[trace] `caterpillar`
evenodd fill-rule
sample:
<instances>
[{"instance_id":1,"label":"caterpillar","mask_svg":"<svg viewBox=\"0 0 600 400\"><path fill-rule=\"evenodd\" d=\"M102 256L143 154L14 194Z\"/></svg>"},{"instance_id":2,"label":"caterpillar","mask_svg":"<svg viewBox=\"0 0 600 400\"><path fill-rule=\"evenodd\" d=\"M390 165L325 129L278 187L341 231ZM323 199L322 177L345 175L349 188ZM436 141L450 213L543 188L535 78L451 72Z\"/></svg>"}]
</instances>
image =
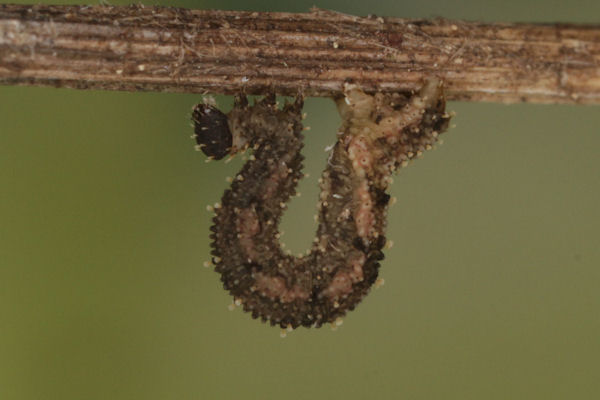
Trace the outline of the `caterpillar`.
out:
<instances>
[{"instance_id":1,"label":"caterpillar","mask_svg":"<svg viewBox=\"0 0 600 400\"><path fill-rule=\"evenodd\" d=\"M212 241L212 260L224 286L243 309L258 318L285 329L293 329L300 326L313 327L336 322L362 300L376 281L386 239L385 234L387 209L390 198L386 191L394 172L435 144L439 134L447 129L450 116L446 113L442 85L438 79L429 79L418 93L411 95L378 93L373 96L364 93L354 85L345 85L344 96L336 100L342 121L338 139L329 155L326 168L320 180L320 196L318 204L318 227L312 247L305 255L296 257L284 253L279 242L278 224L288 201L295 193L296 184L303 176L301 150L303 146L302 97L298 96L295 101L278 108L273 93L251 106L244 96L236 96L233 109L226 115L212 105L200 104L194 107L192 116L198 148L211 158L218 159L250 148L254 151L216 207L210 237Z\"/></svg>"}]
</instances>

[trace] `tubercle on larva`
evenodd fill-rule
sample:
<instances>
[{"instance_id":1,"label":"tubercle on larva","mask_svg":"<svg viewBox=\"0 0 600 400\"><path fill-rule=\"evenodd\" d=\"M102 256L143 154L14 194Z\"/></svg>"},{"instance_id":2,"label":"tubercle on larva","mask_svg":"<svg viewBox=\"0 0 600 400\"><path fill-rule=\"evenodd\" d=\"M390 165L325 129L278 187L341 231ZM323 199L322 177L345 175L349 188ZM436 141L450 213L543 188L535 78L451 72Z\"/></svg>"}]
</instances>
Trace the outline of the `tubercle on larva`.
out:
<instances>
[{"instance_id":1,"label":"tubercle on larva","mask_svg":"<svg viewBox=\"0 0 600 400\"><path fill-rule=\"evenodd\" d=\"M399 167L434 144L438 135L447 128L449 117L444 111L445 104L440 81L428 80L419 94L411 96L379 93L371 97L353 86L346 86L345 96L337 101L342 120L341 135L332 150L320 182L319 223L314 243L307 255L296 257L284 254L279 243L278 225L286 203L295 193L296 184L302 177L302 98L278 108L273 94L250 106L244 97L237 96L234 108L226 115L210 105L199 105L194 108L193 118L198 145L211 157L218 159L249 147L253 149L253 153L224 194L219 207L215 211L211 233L213 263L225 287L242 307L254 317L287 328L319 326L337 321L360 302L376 281L383 248L386 243L385 233L387 206L390 197L386 192L392 174Z\"/></svg>"}]
</instances>

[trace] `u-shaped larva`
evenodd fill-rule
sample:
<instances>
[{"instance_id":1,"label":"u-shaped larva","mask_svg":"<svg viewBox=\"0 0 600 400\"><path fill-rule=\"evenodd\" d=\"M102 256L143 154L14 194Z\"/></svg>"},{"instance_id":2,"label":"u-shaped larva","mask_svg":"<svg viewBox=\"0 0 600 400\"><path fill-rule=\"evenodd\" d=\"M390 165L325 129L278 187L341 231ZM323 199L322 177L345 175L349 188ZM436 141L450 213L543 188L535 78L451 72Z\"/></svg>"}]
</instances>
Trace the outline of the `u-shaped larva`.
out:
<instances>
[{"instance_id":1,"label":"u-shaped larva","mask_svg":"<svg viewBox=\"0 0 600 400\"><path fill-rule=\"evenodd\" d=\"M347 86L344 97L336 101L342 118L341 134L330 155L322 177L319 204L319 223L313 246L305 256L296 257L283 253L279 242L278 225L287 201L294 195L297 182L302 176L302 99L277 109L274 96L269 96L250 107L244 97L237 97L234 108L226 115L212 106L196 105L193 114L197 142L207 155L218 159L249 147L253 149L253 154L234 179L215 212L211 231L213 263L225 287L252 317L286 328L319 326L334 321L356 307L376 280L383 247L386 242L385 231L388 196L386 189L395 170L434 144L438 135L447 128L449 117L444 111L445 104L440 81L430 79L418 94L408 97L398 94L389 95L380 93L370 96L355 88Z\"/></svg>"}]
</instances>

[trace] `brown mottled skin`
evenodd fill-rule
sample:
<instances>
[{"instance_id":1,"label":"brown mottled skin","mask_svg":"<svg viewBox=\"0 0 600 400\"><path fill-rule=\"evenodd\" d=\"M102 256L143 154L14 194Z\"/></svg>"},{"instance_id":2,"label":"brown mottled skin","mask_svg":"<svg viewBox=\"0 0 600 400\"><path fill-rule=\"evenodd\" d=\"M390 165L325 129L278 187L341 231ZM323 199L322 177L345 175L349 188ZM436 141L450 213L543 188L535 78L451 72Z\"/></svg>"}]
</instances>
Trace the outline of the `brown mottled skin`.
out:
<instances>
[{"instance_id":1,"label":"brown mottled skin","mask_svg":"<svg viewBox=\"0 0 600 400\"><path fill-rule=\"evenodd\" d=\"M278 225L286 203L295 193L297 183L302 177L302 102L300 98L278 110L271 95L251 107L243 97L237 97L235 107L227 115L228 129L222 126L224 115L211 106L197 105L193 114L199 146L210 156L221 158L227 152L232 154L247 147L253 148L253 157L245 164L223 196L220 207L216 208L211 233L213 262L225 287L252 316L285 328L320 326L325 323L333 322L355 308L376 280L386 241L384 234L389 196L386 191L391 174L400 166L433 145L438 135L447 128L449 117L444 112L445 103L439 81L431 80L425 84L420 94L409 97L398 94L370 96L348 85L344 97L337 101L343 121L340 137L331 153L321 180L321 194L319 202L319 224L313 246L306 256L296 257L284 254L279 243Z\"/></svg>"}]
</instances>

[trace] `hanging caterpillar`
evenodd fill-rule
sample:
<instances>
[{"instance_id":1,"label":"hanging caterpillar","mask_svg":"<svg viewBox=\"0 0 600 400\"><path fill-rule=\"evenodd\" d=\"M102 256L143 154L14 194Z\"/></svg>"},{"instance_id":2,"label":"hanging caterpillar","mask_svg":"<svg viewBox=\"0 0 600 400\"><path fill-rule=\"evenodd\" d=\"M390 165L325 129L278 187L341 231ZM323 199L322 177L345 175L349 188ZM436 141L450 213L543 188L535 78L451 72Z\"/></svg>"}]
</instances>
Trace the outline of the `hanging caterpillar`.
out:
<instances>
[{"instance_id":1,"label":"hanging caterpillar","mask_svg":"<svg viewBox=\"0 0 600 400\"><path fill-rule=\"evenodd\" d=\"M245 97L237 95L233 109L227 115L210 105L200 104L194 107L193 116L197 146L216 160L249 148L254 151L216 207L211 232L213 262L226 290L254 317L288 329L300 326L317 327L336 320L355 308L376 280L384 246L387 208L390 197L386 192L393 173L434 144L439 134L446 130L450 118L446 111L441 81L430 78L418 93L411 96L378 93L374 96L368 95L352 85L346 85L343 97L337 100L337 106L343 120L338 139L330 154L320 182L321 191L318 206L318 227L312 247L304 256L296 257L283 253L279 241L278 224L288 201L295 193L296 184L302 177L302 97L279 109L272 94L250 107Z\"/></svg>"}]
</instances>

